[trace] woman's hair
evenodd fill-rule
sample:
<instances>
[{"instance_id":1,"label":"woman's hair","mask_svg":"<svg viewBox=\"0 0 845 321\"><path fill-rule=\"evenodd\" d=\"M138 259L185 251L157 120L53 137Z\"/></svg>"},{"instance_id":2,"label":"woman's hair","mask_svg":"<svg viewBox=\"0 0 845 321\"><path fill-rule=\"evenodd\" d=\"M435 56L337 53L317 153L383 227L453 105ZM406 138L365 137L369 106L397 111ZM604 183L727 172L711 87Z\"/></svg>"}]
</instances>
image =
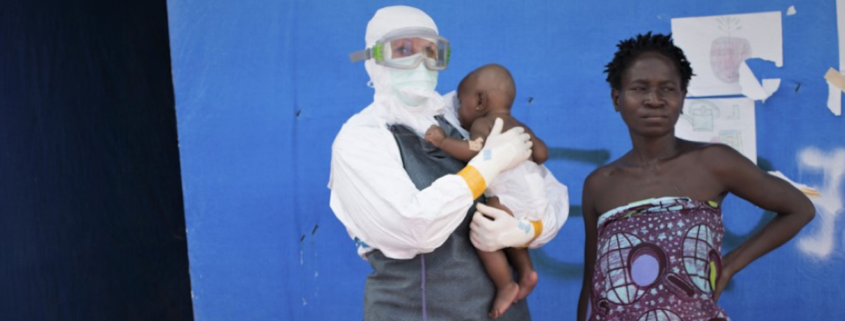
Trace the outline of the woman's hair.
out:
<instances>
[{"instance_id":1,"label":"woman's hair","mask_svg":"<svg viewBox=\"0 0 845 321\"><path fill-rule=\"evenodd\" d=\"M605 66L606 68L604 72L607 73L607 81L613 89L620 90L622 74L626 71L630 63L634 60L641 54L645 52L654 52L662 55L673 61L679 73L682 89L686 91L690 80L693 75L691 65L680 48L674 45L671 35L655 34L649 32L644 35L640 34L634 37L621 41L617 44L618 50L614 55L613 60Z\"/></svg>"}]
</instances>

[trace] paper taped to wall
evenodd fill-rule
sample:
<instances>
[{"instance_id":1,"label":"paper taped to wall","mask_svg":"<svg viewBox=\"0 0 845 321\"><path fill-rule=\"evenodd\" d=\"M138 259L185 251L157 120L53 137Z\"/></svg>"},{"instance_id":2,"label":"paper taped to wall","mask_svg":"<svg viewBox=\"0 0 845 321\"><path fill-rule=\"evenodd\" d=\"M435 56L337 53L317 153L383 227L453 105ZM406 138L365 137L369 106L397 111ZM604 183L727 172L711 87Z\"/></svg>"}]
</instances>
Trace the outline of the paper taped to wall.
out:
<instances>
[{"instance_id":1,"label":"paper taped to wall","mask_svg":"<svg viewBox=\"0 0 845 321\"><path fill-rule=\"evenodd\" d=\"M753 162L757 164L756 131L754 101L746 98L722 98L718 99L686 99L682 115L675 127L676 136L688 140L704 142L721 143L731 146Z\"/></svg>"},{"instance_id":2,"label":"paper taped to wall","mask_svg":"<svg viewBox=\"0 0 845 321\"><path fill-rule=\"evenodd\" d=\"M776 66L782 67L783 61L781 11L733 15L680 18L670 20L675 44L683 49L696 75L691 80L688 91L689 95L695 97L742 94L742 89L739 83L739 67L747 58L761 58L775 62Z\"/></svg>"},{"instance_id":3,"label":"paper taped to wall","mask_svg":"<svg viewBox=\"0 0 845 321\"><path fill-rule=\"evenodd\" d=\"M839 70L841 71L845 66L845 0L836 0L837 23L839 58ZM842 88L828 82L829 90L829 94L827 104L828 109L836 116L841 116L841 104Z\"/></svg>"}]
</instances>

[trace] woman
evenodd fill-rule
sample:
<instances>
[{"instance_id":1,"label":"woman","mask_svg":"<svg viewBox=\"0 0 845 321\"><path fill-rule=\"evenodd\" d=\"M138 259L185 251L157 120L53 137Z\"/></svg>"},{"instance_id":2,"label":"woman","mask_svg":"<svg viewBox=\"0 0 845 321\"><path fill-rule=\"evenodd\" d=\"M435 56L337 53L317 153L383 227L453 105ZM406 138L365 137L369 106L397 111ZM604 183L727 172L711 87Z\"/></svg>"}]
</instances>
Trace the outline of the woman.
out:
<instances>
[{"instance_id":1,"label":"woman","mask_svg":"<svg viewBox=\"0 0 845 321\"><path fill-rule=\"evenodd\" d=\"M578 320L724 320L728 318L716 302L732 276L758 258L788 241L814 217L814 206L804 195L785 181L767 174L729 146L688 141L675 137L674 126L681 113L692 70L681 49L674 45L670 36L648 33L621 42L612 61L606 66L613 104L627 125L633 148L620 158L590 174L585 182L582 202L585 225L585 273L578 310ZM721 202L728 193L732 193L762 208L779 214L760 231L725 256L721 257L721 242L724 231L721 219Z\"/></svg>"}]
</instances>

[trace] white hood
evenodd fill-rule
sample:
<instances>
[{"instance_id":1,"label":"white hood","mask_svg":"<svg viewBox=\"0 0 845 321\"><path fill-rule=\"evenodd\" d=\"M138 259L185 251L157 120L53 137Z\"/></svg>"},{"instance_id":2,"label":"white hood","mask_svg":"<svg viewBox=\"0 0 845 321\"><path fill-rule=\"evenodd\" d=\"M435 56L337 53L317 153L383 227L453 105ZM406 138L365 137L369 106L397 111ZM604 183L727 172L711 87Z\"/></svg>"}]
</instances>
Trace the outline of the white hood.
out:
<instances>
[{"instance_id":1,"label":"white hood","mask_svg":"<svg viewBox=\"0 0 845 321\"><path fill-rule=\"evenodd\" d=\"M387 124L403 124L410 127L422 136L431 125L437 125L433 116L444 113L444 100L435 90L428 94L428 100L418 106L407 106L401 102L391 90L391 77L390 68L377 65L374 60L370 59L365 62L365 67L375 90L373 106L377 114L386 120ZM402 28L415 27L427 28L438 32L437 27L432 19L424 12L416 8L405 6L390 6L378 10L368 24L365 39L367 48L373 47L378 40L391 31Z\"/></svg>"}]
</instances>

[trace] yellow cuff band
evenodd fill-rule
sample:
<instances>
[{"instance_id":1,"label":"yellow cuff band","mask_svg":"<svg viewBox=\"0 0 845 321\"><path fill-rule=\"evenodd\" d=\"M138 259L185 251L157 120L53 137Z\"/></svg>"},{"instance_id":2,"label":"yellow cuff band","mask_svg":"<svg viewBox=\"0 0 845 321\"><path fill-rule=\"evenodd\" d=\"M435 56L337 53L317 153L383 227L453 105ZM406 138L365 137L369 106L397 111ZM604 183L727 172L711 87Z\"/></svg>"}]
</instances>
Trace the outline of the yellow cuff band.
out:
<instances>
[{"instance_id":1,"label":"yellow cuff band","mask_svg":"<svg viewBox=\"0 0 845 321\"><path fill-rule=\"evenodd\" d=\"M542 234L543 230L543 225L541 220L536 220L538 221L529 221L532 225L534 229L534 235L530 241L523 247L527 247L526 248Z\"/></svg>"},{"instance_id":2,"label":"yellow cuff band","mask_svg":"<svg viewBox=\"0 0 845 321\"><path fill-rule=\"evenodd\" d=\"M486 189L486 183L483 177L480 173L475 167L468 165L456 174L463 178L473 194L473 199L480 197Z\"/></svg>"}]
</instances>

